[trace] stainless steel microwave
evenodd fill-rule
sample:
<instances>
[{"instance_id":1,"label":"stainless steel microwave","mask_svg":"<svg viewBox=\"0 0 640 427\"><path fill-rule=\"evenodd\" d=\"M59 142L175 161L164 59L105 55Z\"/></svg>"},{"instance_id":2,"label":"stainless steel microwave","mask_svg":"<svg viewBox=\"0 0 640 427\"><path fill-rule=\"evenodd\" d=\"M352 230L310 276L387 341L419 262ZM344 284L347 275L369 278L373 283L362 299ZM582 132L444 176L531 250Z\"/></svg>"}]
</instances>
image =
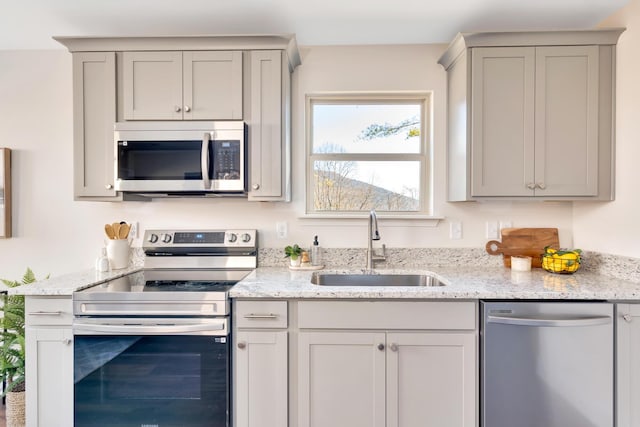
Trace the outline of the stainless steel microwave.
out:
<instances>
[{"instance_id":1,"label":"stainless steel microwave","mask_svg":"<svg viewBox=\"0 0 640 427\"><path fill-rule=\"evenodd\" d=\"M205 195L219 193L246 193L246 147L247 127L243 121L194 121L174 122L147 121L143 122L117 122L114 127L115 153L115 187L116 191L146 194L153 196Z\"/></svg>"}]
</instances>

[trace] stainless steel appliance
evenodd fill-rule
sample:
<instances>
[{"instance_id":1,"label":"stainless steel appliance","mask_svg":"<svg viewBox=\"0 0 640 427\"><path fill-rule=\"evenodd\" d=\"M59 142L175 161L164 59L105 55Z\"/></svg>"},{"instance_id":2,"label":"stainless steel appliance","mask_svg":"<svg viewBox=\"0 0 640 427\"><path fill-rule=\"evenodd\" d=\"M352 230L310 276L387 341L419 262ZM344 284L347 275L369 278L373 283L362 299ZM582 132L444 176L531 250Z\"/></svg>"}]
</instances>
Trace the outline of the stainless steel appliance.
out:
<instances>
[{"instance_id":1,"label":"stainless steel appliance","mask_svg":"<svg viewBox=\"0 0 640 427\"><path fill-rule=\"evenodd\" d=\"M76 427L118 427L122 426L171 427L227 427L231 425L230 402L230 309L228 290L257 266L257 230L153 230L146 232L144 238L145 268L141 271L74 293L74 422Z\"/></svg>"},{"instance_id":2,"label":"stainless steel appliance","mask_svg":"<svg viewBox=\"0 0 640 427\"><path fill-rule=\"evenodd\" d=\"M614 427L614 349L613 304L600 302L482 302L483 329L481 335L481 377L482 427L565 427L569 426Z\"/></svg>"},{"instance_id":3,"label":"stainless steel appliance","mask_svg":"<svg viewBox=\"0 0 640 427\"><path fill-rule=\"evenodd\" d=\"M184 122L123 122L115 124L115 189L119 191L146 194L155 197L177 195L203 195L221 193L246 193L246 124L241 121L212 121L208 122L186 121Z\"/></svg>"}]
</instances>

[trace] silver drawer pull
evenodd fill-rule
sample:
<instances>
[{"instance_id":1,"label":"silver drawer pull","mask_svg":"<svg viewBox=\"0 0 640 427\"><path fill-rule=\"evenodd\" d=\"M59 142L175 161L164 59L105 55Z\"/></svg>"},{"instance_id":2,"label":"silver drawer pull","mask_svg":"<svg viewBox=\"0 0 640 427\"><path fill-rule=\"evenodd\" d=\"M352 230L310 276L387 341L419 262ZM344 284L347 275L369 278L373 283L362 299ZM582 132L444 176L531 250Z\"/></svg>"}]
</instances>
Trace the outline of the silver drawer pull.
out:
<instances>
[{"instance_id":1,"label":"silver drawer pull","mask_svg":"<svg viewBox=\"0 0 640 427\"><path fill-rule=\"evenodd\" d=\"M244 315L244 318L249 319L277 319L279 316L276 314L271 313L267 314L250 314Z\"/></svg>"},{"instance_id":2,"label":"silver drawer pull","mask_svg":"<svg viewBox=\"0 0 640 427\"><path fill-rule=\"evenodd\" d=\"M36 312L29 312L28 315L41 316L58 316L62 315L62 311L38 311Z\"/></svg>"}]
</instances>

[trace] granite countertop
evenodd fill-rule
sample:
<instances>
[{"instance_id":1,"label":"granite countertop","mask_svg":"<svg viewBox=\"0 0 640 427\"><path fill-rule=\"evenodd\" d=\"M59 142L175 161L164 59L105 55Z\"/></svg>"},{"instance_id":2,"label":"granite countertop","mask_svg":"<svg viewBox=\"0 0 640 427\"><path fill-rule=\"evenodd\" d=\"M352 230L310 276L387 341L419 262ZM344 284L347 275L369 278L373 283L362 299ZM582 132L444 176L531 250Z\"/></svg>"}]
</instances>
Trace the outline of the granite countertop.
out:
<instances>
[{"instance_id":1,"label":"granite countertop","mask_svg":"<svg viewBox=\"0 0 640 427\"><path fill-rule=\"evenodd\" d=\"M314 285L310 282L312 271L291 270L285 267L259 267L231 289L230 298L324 298L328 299L345 298L355 299L376 298L403 299L532 299L621 300L640 300L640 283L614 278L593 272L581 270L571 275L553 274L540 269L534 269L530 272L513 272L508 268L492 266L486 267L471 266L465 267L436 266L426 269L376 269L375 273L405 274L410 273L432 273L447 286L432 287L384 287L343 286L335 287ZM7 290L11 294L54 296L70 296L75 292L141 270L141 266L133 266L101 274L92 269L48 279L32 284ZM326 273L363 273L362 269L343 268L321 270Z\"/></svg>"},{"instance_id":2,"label":"granite countertop","mask_svg":"<svg viewBox=\"0 0 640 427\"><path fill-rule=\"evenodd\" d=\"M53 296L71 296L73 292L93 286L141 270L141 266L130 266L123 269L113 270L106 272L99 272L94 269L89 269L43 280L31 284L9 289L7 290L9 294Z\"/></svg>"},{"instance_id":3,"label":"granite countertop","mask_svg":"<svg viewBox=\"0 0 640 427\"><path fill-rule=\"evenodd\" d=\"M434 267L427 270L410 269L376 270L376 273L394 273L398 274L431 272L447 286L427 287L383 287L343 286L337 287L321 286L310 284L311 271L292 271L287 268L269 267L260 267L231 289L230 294L231 298L321 298L334 299L338 298L447 299L543 299L614 300L640 300L640 283L618 279L582 270L570 275L554 274L537 268L530 272L515 272L503 267L450 267ZM329 269L322 272L333 273L345 272L362 274L363 270L347 269Z\"/></svg>"}]
</instances>

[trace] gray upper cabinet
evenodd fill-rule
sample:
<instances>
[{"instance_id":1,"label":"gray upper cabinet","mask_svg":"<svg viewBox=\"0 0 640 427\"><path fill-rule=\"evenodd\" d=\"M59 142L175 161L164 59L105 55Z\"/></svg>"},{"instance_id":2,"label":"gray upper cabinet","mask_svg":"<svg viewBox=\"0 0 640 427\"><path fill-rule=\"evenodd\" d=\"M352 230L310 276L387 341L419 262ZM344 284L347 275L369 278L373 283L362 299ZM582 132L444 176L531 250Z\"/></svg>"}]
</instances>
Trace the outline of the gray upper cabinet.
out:
<instances>
[{"instance_id":1,"label":"gray upper cabinet","mask_svg":"<svg viewBox=\"0 0 640 427\"><path fill-rule=\"evenodd\" d=\"M250 157L249 200L258 201L289 201L291 196L290 180L290 73L281 51L252 51L250 55L251 59L250 81L251 111L249 123Z\"/></svg>"},{"instance_id":2,"label":"gray upper cabinet","mask_svg":"<svg viewBox=\"0 0 640 427\"><path fill-rule=\"evenodd\" d=\"M120 200L114 188L114 160L113 125L116 119L116 64L114 52L79 52L73 54L73 107L74 129L74 196L76 200L91 200L97 198L103 200Z\"/></svg>"},{"instance_id":3,"label":"gray upper cabinet","mask_svg":"<svg viewBox=\"0 0 640 427\"><path fill-rule=\"evenodd\" d=\"M612 200L614 195L613 168L613 110L615 67L615 44L622 29L587 31L511 33L479 33L459 35L439 61L447 69L448 87L448 198L452 202L485 198L533 198L553 200Z\"/></svg>"},{"instance_id":4,"label":"gray upper cabinet","mask_svg":"<svg viewBox=\"0 0 640 427\"><path fill-rule=\"evenodd\" d=\"M301 62L295 39L293 35L262 35L222 36L148 37L54 37L57 41L66 46L73 55L74 121L74 193L76 200L92 200L115 201L141 199L135 195L118 193L114 189L115 153L112 128L117 120L244 120L248 126L249 178L248 201L291 201L291 74Z\"/></svg>"},{"instance_id":5,"label":"gray upper cabinet","mask_svg":"<svg viewBox=\"0 0 640 427\"><path fill-rule=\"evenodd\" d=\"M123 52L123 76L124 120L187 120L242 119L242 51L212 51L208 52L192 51L179 52L175 51L147 52Z\"/></svg>"}]
</instances>

